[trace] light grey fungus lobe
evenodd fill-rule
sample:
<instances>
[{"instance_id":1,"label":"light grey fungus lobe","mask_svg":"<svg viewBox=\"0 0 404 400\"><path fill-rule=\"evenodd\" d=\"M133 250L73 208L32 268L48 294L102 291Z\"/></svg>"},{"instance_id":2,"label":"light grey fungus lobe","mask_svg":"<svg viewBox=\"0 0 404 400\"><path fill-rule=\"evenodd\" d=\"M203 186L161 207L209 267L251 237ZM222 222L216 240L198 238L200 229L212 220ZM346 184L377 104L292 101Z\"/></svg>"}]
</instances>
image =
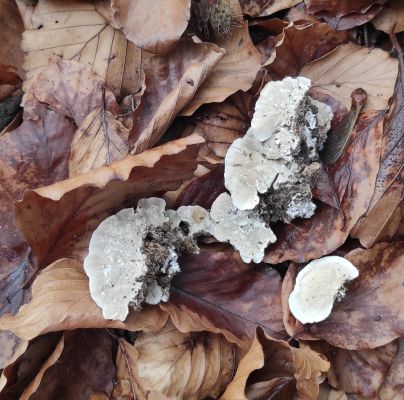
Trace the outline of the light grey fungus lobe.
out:
<instances>
[{"instance_id":1,"label":"light grey fungus lobe","mask_svg":"<svg viewBox=\"0 0 404 400\"><path fill-rule=\"evenodd\" d=\"M287 76L284 80L269 82L262 90L256 104L251 126L244 137L233 142L225 157L225 186L230 191L233 204L241 210L259 209L261 217L268 223L278 221L288 222L297 217L308 218L312 216L315 210L310 187L312 176L319 166L316 162L319 158L318 152L322 147L326 139L326 133L330 127L332 116L331 108L327 105L312 99L308 94L311 80L301 77L294 79Z\"/></svg>"}]
</instances>

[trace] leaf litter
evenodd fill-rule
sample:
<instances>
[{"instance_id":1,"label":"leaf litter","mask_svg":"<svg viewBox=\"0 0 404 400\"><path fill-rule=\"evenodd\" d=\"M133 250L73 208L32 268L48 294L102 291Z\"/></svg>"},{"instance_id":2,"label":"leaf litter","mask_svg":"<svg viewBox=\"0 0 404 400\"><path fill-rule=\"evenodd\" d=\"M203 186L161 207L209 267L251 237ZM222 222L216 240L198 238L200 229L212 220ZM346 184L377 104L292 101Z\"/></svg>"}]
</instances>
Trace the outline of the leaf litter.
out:
<instances>
[{"instance_id":1,"label":"leaf litter","mask_svg":"<svg viewBox=\"0 0 404 400\"><path fill-rule=\"evenodd\" d=\"M402 398L404 317L402 309L404 255L403 156L403 67L402 4L396 0L327 1L193 0L147 1L99 0L46 0L1 2L0 26L5 35L0 55L0 295L0 399L223 399L397 399ZM234 141L243 138L251 125L255 104L267 82L300 76L311 79L310 98L329 105L333 113L330 132L310 182L315 210L311 217L270 224L278 240L267 247L263 263L245 263L237 251L206 234L198 238L200 254L183 254L178 261L181 270L172 281L169 301L130 311L125 321L106 320L90 295L89 280L82 266L92 234L104 219L149 197L164 197L170 209L193 205L210 209L216 198L226 192L226 153ZM324 321L303 324L292 315L288 301L298 274L308 262L326 255L344 257L358 269L359 276L345 285L344 296L337 297L330 315Z\"/></svg>"}]
</instances>

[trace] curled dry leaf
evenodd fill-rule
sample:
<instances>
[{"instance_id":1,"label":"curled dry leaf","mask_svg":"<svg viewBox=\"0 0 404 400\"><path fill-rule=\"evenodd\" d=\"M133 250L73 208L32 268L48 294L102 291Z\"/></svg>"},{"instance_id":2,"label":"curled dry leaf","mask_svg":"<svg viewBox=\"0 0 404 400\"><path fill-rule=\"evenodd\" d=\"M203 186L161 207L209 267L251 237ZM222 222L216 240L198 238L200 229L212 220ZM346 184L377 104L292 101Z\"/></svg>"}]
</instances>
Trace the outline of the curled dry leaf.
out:
<instances>
[{"instance_id":1,"label":"curled dry leaf","mask_svg":"<svg viewBox=\"0 0 404 400\"><path fill-rule=\"evenodd\" d=\"M182 399L197 400L210 396L217 399L231 379L236 360L234 346L229 343L220 335L206 332L192 333L180 333L171 323L167 323L160 332L152 334L143 332L137 336L134 346L120 340L119 353L125 353L126 362L118 364L117 376L123 376L130 381L138 399L149 399L151 392L162 394L170 399ZM122 359L122 354L118 354L118 359Z\"/></svg>"},{"instance_id":2,"label":"curled dry leaf","mask_svg":"<svg viewBox=\"0 0 404 400\"><path fill-rule=\"evenodd\" d=\"M17 223L33 251L40 265L45 266L61 258L81 258L86 255L91 234L101 221L123 208L135 206L138 200L145 197L158 196L168 190L175 190L185 181L190 179L196 166L195 158L200 144L204 140L199 136L192 136L170 142L140 155L128 157L121 161L114 162L109 167L102 167L92 171L47 187L25 192L23 200L15 205Z\"/></svg>"},{"instance_id":3,"label":"curled dry leaf","mask_svg":"<svg viewBox=\"0 0 404 400\"><path fill-rule=\"evenodd\" d=\"M394 29L394 32L398 33L404 31L404 3L400 0L390 0L385 6L381 12L373 20L372 18L372 23L376 29L383 31L388 34Z\"/></svg>"},{"instance_id":4,"label":"curled dry leaf","mask_svg":"<svg viewBox=\"0 0 404 400\"><path fill-rule=\"evenodd\" d=\"M102 107L93 110L85 119L74 135L72 142L71 156L69 160L69 175L70 177L85 173L91 170L105 165L109 165L111 162L123 159L128 154L129 148L128 141L129 131L120 121L116 119L112 113Z\"/></svg>"},{"instance_id":5,"label":"curled dry leaf","mask_svg":"<svg viewBox=\"0 0 404 400\"><path fill-rule=\"evenodd\" d=\"M318 17L323 19L333 27L339 30L346 30L365 23L369 21L383 9L383 6L388 0L357 0L353 2L348 0L331 1L325 0L305 0L306 9L309 14L314 14Z\"/></svg>"},{"instance_id":6,"label":"curled dry leaf","mask_svg":"<svg viewBox=\"0 0 404 400\"><path fill-rule=\"evenodd\" d=\"M349 110L351 103L351 95L352 91L359 87L366 91L368 96L367 102L363 111L376 110L381 110L386 108L389 100L393 93L397 74L397 60L390 56L389 53L377 48L370 49L353 44L344 44L339 46L331 53L303 67L299 75L311 79L312 83L312 88L320 92L332 96L343 104Z\"/></svg>"},{"instance_id":7,"label":"curled dry leaf","mask_svg":"<svg viewBox=\"0 0 404 400\"><path fill-rule=\"evenodd\" d=\"M59 359L63 350L64 346L64 336L62 336L51 355L47 358L45 362L41 367L34 379L25 389L20 398L20 400L28 400L33 393L36 392L47 369L54 365Z\"/></svg>"},{"instance_id":8,"label":"curled dry leaf","mask_svg":"<svg viewBox=\"0 0 404 400\"><path fill-rule=\"evenodd\" d=\"M327 382L326 382L320 385L320 387L319 394L317 400L347 400L347 396L346 396L345 392L337 390L334 389L329 386Z\"/></svg>"},{"instance_id":9,"label":"curled dry leaf","mask_svg":"<svg viewBox=\"0 0 404 400\"><path fill-rule=\"evenodd\" d=\"M242 261L238 253L223 246L207 246L197 255L186 255L181 258L180 263L182 272L174 280L172 284L173 289L168 303L161 303L160 307L169 313L175 326L182 332L199 331L205 330L217 333L221 333L230 341L245 349L249 347L253 339L257 325L261 326L269 333L275 337L286 338L281 319L281 307L280 298L281 282L279 274L273 269L260 265L252 267Z\"/></svg>"},{"instance_id":10,"label":"curled dry leaf","mask_svg":"<svg viewBox=\"0 0 404 400\"><path fill-rule=\"evenodd\" d=\"M367 398L376 396L378 390L385 379L389 371L393 361L397 353L397 343L393 342L381 347L369 350L349 351L328 345L324 343L315 342L310 344L316 349L326 355L330 361L331 367L328 373L328 381L331 386L346 393L353 393Z\"/></svg>"},{"instance_id":11,"label":"curled dry leaf","mask_svg":"<svg viewBox=\"0 0 404 400\"><path fill-rule=\"evenodd\" d=\"M231 95L239 90L246 91L251 88L258 72L261 68L261 64L259 52L254 46L251 40L248 28L248 23L246 22L239 27L231 31L231 33L222 38L217 40L217 44L225 53L203 83L198 89L193 97L179 114L188 116L194 113L197 108L206 103L221 102Z\"/></svg>"},{"instance_id":12,"label":"curled dry leaf","mask_svg":"<svg viewBox=\"0 0 404 400\"><path fill-rule=\"evenodd\" d=\"M10 64L6 64L0 63L0 85L17 85L22 82L21 78L19 76L16 72L16 68Z\"/></svg>"},{"instance_id":13,"label":"curled dry leaf","mask_svg":"<svg viewBox=\"0 0 404 400\"><path fill-rule=\"evenodd\" d=\"M74 60L88 66L96 73L105 80L108 86L116 96L137 92L142 87L142 75L141 71L142 53L135 45L126 39L123 33L109 25L106 19L97 10L97 5L90 1L74 1L64 0L55 2L51 0L39 0L36 6L25 5L23 1L19 0L17 3L24 21L25 29L21 46L25 53L24 68L27 78L23 84L26 91L30 85L33 78L47 66L49 58L54 57L69 60Z\"/></svg>"},{"instance_id":14,"label":"curled dry leaf","mask_svg":"<svg viewBox=\"0 0 404 400\"><path fill-rule=\"evenodd\" d=\"M118 321L105 320L102 315L101 309L96 305L89 292L88 277L84 272L82 264L78 260L62 259L44 269L35 280L32 286L32 299L28 304L23 305L15 316L9 314L3 315L0 319L0 329L8 329L24 340L30 340L41 334L48 332L81 328L103 328L107 327L122 328L137 330L148 329L158 329L166 321L163 313L156 307L144 308L141 312L130 314L125 323Z\"/></svg>"},{"instance_id":15,"label":"curled dry leaf","mask_svg":"<svg viewBox=\"0 0 404 400\"><path fill-rule=\"evenodd\" d=\"M319 323L307 325L309 331L318 337L335 346L350 350L370 349L382 346L403 335L404 327L403 309L398 301L403 290L402 279L402 267L404 260L404 249L403 242L377 244L371 249L357 249L349 252L344 256L359 269L359 277L348 285L346 295L343 300L336 304L328 319Z\"/></svg>"},{"instance_id":16,"label":"curled dry leaf","mask_svg":"<svg viewBox=\"0 0 404 400\"><path fill-rule=\"evenodd\" d=\"M14 362L20 355L24 353L28 345L28 341L23 340L10 331L0 331L0 369L3 369Z\"/></svg>"},{"instance_id":17,"label":"curled dry leaf","mask_svg":"<svg viewBox=\"0 0 404 400\"><path fill-rule=\"evenodd\" d=\"M196 43L190 39L182 39L167 56L152 56L145 64L145 77L146 89L139 106L133 114L134 121L130 141L133 146L131 153L139 153L155 145L179 112L183 109L194 96L198 88L212 71L224 53L224 50L211 43Z\"/></svg>"},{"instance_id":18,"label":"curled dry leaf","mask_svg":"<svg viewBox=\"0 0 404 400\"><path fill-rule=\"evenodd\" d=\"M191 0L159 0L151 2L147 0L139 0L134 2L129 0L113 0L111 5L114 11L114 15L115 23L121 27L127 39L135 43L138 47L155 54L166 54L180 38L187 26L190 16L190 12Z\"/></svg>"},{"instance_id":19,"label":"curled dry leaf","mask_svg":"<svg viewBox=\"0 0 404 400\"><path fill-rule=\"evenodd\" d=\"M328 177L335 192L333 197L336 202L336 206L318 202L314 217L309 219L294 221L294 225L281 225L274 229L275 234L278 238L277 242L269 246L266 252L265 261L274 264L287 260L298 262L305 262L312 259L318 258L335 250L344 243L351 229L368 208L376 185L376 177L378 173L382 147L384 139L383 134L383 114L375 112L368 112L360 115L354 132L342 155L335 164L328 168Z\"/></svg>"},{"instance_id":20,"label":"curled dry leaf","mask_svg":"<svg viewBox=\"0 0 404 400\"><path fill-rule=\"evenodd\" d=\"M339 45L346 42L351 38L349 32L337 32L328 25L324 23L302 22L291 23L285 27L276 20L271 20L258 25L270 33L269 37L256 45L263 55L269 56L268 50L273 48L270 42L275 42L274 50L277 56L265 67L272 79L279 80L287 76L296 76L303 66L327 54L333 50Z\"/></svg>"},{"instance_id":21,"label":"curled dry leaf","mask_svg":"<svg viewBox=\"0 0 404 400\"><path fill-rule=\"evenodd\" d=\"M80 400L97 399L97 395L105 394L108 399L112 391L115 371L115 367L111 356L113 351L111 336L105 330L87 329L81 329L73 332L65 332L64 337L64 349L58 361L47 369L36 392L29 397L30 400L38 400L47 399L51 400L62 399L71 399Z\"/></svg>"},{"instance_id":22,"label":"curled dry leaf","mask_svg":"<svg viewBox=\"0 0 404 400\"><path fill-rule=\"evenodd\" d=\"M401 59L393 98L389 113L384 123L384 136L382 144L382 148L380 165L376 181L376 187L372 198L368 208L364 214L353 228L351 234L354 237L359 239L362 245L368 248L379 242L390 240L399 230L400 223L404 209L403 201L404 195L403 169L404 163L404 146L403 133L404 115L403 111L404 103L404 65L401 52L400 59Z\"/></svg>"}]
</instances>

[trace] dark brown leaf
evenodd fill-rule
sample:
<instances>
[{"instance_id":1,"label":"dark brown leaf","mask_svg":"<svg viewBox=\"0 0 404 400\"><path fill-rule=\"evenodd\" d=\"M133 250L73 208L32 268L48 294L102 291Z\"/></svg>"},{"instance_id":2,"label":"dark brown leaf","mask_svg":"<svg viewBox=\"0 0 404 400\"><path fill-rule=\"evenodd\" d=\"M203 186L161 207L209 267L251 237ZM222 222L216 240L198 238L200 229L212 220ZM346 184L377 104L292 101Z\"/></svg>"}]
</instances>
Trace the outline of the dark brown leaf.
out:
<instances>
[{"instance_id":1,"label":"dark brown leaf","mask_svg":"<svg viewBox=\"0 0 404 400\"><path fill-rule=\"evenodd\" d=\"M182 271L174 281L169 303L161 303L160 307L169 313L176 327L183 332L207 330L216 333L222 333L229 341L237 344L243 348L248 348L252 342L257 326L261 326L269 333L275 337L282 338L285 334L281 318L281 307L280 298L281 282L279 274L273 269L260 265L251 265L243 263L237 253L227 247L210 245L202 249L199 255L185 255L180 262Z\"/></svg>"}]
</instances>

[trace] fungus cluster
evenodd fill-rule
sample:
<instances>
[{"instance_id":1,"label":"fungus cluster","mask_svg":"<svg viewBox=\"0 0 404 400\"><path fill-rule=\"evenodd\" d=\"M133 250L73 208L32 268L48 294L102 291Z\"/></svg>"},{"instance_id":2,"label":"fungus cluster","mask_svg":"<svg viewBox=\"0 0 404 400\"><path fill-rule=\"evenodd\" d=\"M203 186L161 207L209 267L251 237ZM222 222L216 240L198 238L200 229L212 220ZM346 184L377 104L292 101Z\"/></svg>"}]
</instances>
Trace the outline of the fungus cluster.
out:
<instances>
[{"instance_id":1,"label":"fungus cluster","mask_svg":"<svg viewBox=\"0 0 404 400\"><path fill-rule=\"evenodd\" d=\"M90 280L90 294L102 309L105 318L124 320L128 313L128 305L138 309L143 303L154 304L168 300L171 278L179 272L178 257L184 251L198 253L197 238L202 235L212 235L220 242L228 242L238 250L243 261L258 263L262 261L266 247L277 240L270 227L270 223L280 221L288 223L295 218L310 218L316 208L312 201L311 184L312 176L318 167L318 153L326 139L326 133L330 127L332 115L330 107L309 97L310 80L303 78L286 78L279 82L269 82L263 89L257 102L250 128L244 137L233 142L228 151L225 160L225 185L231 194L223 193L215 201L209 211L197 206L187 206L174 210L165 210L165 200L157 198L141 199L136 210L124 209L103 221L94 232L89 245L89 253L84 262L84 268Z\"/></svg>"}]
</instances>

